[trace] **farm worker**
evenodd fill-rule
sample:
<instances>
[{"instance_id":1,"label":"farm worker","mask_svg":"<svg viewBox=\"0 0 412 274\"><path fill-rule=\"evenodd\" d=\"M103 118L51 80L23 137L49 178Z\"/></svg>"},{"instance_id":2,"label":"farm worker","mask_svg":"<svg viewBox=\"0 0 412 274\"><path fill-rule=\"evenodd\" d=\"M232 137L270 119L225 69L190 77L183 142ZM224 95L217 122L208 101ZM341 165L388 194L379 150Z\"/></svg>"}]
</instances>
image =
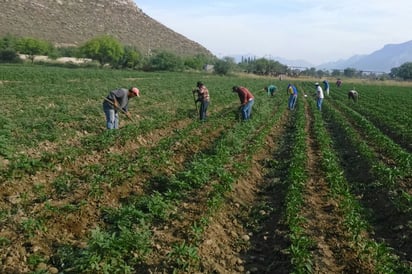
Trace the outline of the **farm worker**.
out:
<instances>
[{"instance_id":1,"label":"farm worker","mask_svg":"<svg viewBox=\"0 0 412 274\"><path fill-rule=\"evenodd\" d=\"M329 84L328 80L325 79L323 82L324 86L324 90L327 96L329 96Z\"/></svg>"},{"instance_id":2,"label":"farm worker","mask_svg":"<svg viewBox=\"0 0 412 274\"><path fill-rule=\"evenodd\" d=\"M287 94L289 95L288 104L288 109L293 111L296 105L298 95L298 91L296 87L290 83L289 83L287 87Z\"/></svg>"},{"instance_id":3,"label":"farm worker","mask_svg":"<svg viewBox=\"0 0 412 274\"><path fill-rule=\"evenodd\" d=\"M118 111L123 112L127 117L131 118L130 112L128 110L128 104L130 99L134 97L140 97L140 93L139 89L135 87L131 87L130 89L120 88L110 91L110 92L103 102L103 109L106 117L106 121L107 129L118 129L119 123L119 118Z\"/></svg>"},{"instance_id":4,"label":"farm worker","mask_svg":"<svg viewBox=\"0 0 412 274\"><path fill-rule=\"evenodd\" d=\"M197 86L192 92L197 94L197 99L195 99L195 104L200 101L200 106L199 113L200 121L204 122L206 119L207 115L206 115L210 100L210 97L209 92L207 88L202 82L198 81Z\"/></svg>"},{"instance_id":5,"label":"farm worker","mask_svg":"<svg viewBox=\"0 0 412 274\"><path fill-rule=\"evenodd\" d=\"M275 85L271 84L271 85L265 87L264 89L267 93L269 95L273 96L276 91L277 91L277 87Z\"/></svg>"},{"instance_id":6,"label":"farm worker","mask_svg":"<svg viewBox=\"0 0 412 274\"><path fill-rule=\"evenodd\" d=\"M232 91L237 93L239 97L241 105L239 109L241 112L242 116L242 120L245 121L249 120L251 117L252 111L252 107L254 103L254 97L252 93L245 87L239 86L232 86Z\"/></svg>"},{"instance_id":7,"label":"farm worker","mask_svg":"<svg viewBox=\"0 0 412 274\"><path fill-rule=\"evenodd\" d=\"M348 99L351 100L351 99L355 102L357 102L358 98L358 93L354 88L348 92Z\"/></svg>"},{"instance_id":8,"label":"farm worker","mask_svg":"<svg viewBox=\"0 0 412 274\"><path fill-rule=\"evenodd\" d=\"M341 79L337 79L336 85L339 89L340 85L341 87L342 81Z\"/></svg>"},{"instance_id":9,"label":"farm worker","mask_svg":"<svg viewBox=\"0 0 412 274\"><path fill-rule=\"evenodd\" d=\"M322 103L323 103L324 95L323 91L320 85L316 81L315 85L316 89L317 103L317 107L319 111L321 111Z\"/></svg>"}]
</instances>

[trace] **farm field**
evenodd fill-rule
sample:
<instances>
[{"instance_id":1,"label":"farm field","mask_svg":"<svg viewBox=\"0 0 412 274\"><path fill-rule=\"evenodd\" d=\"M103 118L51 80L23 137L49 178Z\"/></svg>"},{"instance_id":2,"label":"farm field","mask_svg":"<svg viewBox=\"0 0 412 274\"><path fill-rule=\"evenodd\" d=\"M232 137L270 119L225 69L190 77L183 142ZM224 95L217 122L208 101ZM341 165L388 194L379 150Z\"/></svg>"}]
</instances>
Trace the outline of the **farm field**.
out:
<instances>
[{"instance_id":1,"label":"farm field","mask_svg":"<svg viewBox=\"0 0 412 274\"><path fill-rule=\"evenodd\" d=\"M290 79L300 91L296 110L288 110L286 88L289 81L270 78L242 76L218 76L200 73L151 73L127 71L30 66L0 65L0 216L0 273L326 273L412 273L412 86L374 83L351 83L347 79L339 89L331 85L330 97L326 95L321 112L316 109L314 81ZM103 99L111 89L133 86L140 88L141 97L132 99L129 106L133 121L121 115L120 130L106 131L102 105ZM239 98L231 89L234 84L248 87L255 96L252 120L241 123L238 112ZM197 81L203 81L211 93L208 121L199 123L192 92ZM354 86L360 95L358 103L348 101L346 92ZM279 88L274 97L269 96L261 89L272 82Z\"/></svg>"}]
</instances>

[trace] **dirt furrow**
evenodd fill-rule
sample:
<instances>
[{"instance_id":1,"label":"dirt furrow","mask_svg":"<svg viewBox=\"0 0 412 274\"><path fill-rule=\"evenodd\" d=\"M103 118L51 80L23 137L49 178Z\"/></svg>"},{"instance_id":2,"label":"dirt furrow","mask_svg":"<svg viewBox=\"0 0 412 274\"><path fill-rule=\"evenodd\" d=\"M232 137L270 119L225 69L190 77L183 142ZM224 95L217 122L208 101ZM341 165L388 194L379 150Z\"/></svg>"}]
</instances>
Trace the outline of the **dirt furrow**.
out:
<instances>
[{"instance_id":1,"label":"dirt furrow","mask_svg":"<svg viewBox=\"0 0 412 274\"><path fill-rule=\"evenodd\" d=\"M209 219L209 223L204 231L198 251L200 258L200 273L244 273L247 269L251 270L283 269L289 265L289 260L283 251L287 246L285 227L282 223L280 204L284 199L278 195L283 193L275 188L280 186L279 178L266 178L265 160L273 158L273 151L277 149L280 136L283 136L288 115L284 115L282 119L273 129L266 140L266 148L258 155L254 155L251 168L247 176L243 176L234 186L234 190L228 195L226 204L214 216ZM194 239L186 235L193 235L191 226L194 221L199 221L207 208L206 199L210 186L199 191L189 200L185 201L179 209L178 217L162 229L155 232L157 247L170 247L173 242L185 240L192 243ZM267 219L266 224L261 224L262 228L257 231L252 231L248 224L257 220L250 220L258 217ZM251 212L264 202L276 208L274 212L261 210L254 213L260 216L253 215ZM153 266L151 271L157 270L168 250L159 250L159 258ZM274 192L278 193L274 197L270 195ZM267 189L271 189L272 193L267 193ZM245 159L237 159L238 162Z\"/></svg>"},{"instance_id":2,"label":"dirt furrow","mask_svg":"<svg viewBox=\"0 0 412 274\"><path fill-rule=\"evenodd\" d=\"M307 143L307 150L308 160L307 167L309 178L304 193L305 206L303 207L302 214L306 219L306 223L305 230L307 234L315 243L312 253L314 266L313 265L314 272L319 274L342 273L346 266L346 262L340 258L341 254L340 249L346 246L344 234L341 227L343 220L338 210L338 202L331 197L329 187L323 176L325 175L319 172L322 169L320 165L321 159L321 153L315 138L313 130L313 117L309 109L307 104L305 104L306 118L306 132L308 132Z\"/></svg>"}]
</instances>

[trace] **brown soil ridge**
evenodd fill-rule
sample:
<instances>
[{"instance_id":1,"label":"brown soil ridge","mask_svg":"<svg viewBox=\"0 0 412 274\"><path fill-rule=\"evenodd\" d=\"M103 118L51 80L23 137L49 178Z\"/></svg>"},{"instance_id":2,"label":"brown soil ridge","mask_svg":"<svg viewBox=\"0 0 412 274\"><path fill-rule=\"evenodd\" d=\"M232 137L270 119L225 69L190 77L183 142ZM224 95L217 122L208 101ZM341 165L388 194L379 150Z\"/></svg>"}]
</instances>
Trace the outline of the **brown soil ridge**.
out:
<instances>
[{"instance_id":1,"label":"brown soil ridge","mask_svg":"<svg viewBox=\"0 0 412 274\"><path fill-rule=\"evenodd\" d=\"M339 211L338 206L339 201L331 197L330 189L322 173L320 173L321 153L313 131L313 115L310 111L307 102L305 102L306 121L305 130L309 133L306 140L307 144L307 149L308 163L307 161L308 180L303 194L305 203L301 213L306 219L305 228L306 233L314 243L313 250L311 250L313 261L313 269L314 273L324 274L337 273L346 273L352 262L348 261L347 254L344 254L344 249L349 249L345 234L342 224L344 220L342 215Z\"/></svg>"},{"instance_id":2,"label":"brown soil ridge","mask_svg":"<svg viewBox=\"0 0 412 274\"><path fill-rule=\"evenodd\" d=\"M197 273L245 273L247 267L258 270L258 266L274 264L270 260L273 256L274 240L284 237L280 229L276 229L277 222L272 222L273 226L271 231L262 232L259 236L264 241L268 240L265 248L263 243L259 248L252 245L252 240L255 236L246 227L242 219L246 213L250 211L254 204L259 202L259 192L264 184L271 184L264 177L265 170L260 162L264 159L272 157L272 152L277 148L276 140L283 136L288 115L283 115L281 120L273 129L266 139L266 149L259 154L253 156L252 165L247 176L241 178L234 185L234 190L227 195L228 202L210 219L197 252L200 258L200 269ZM156 244L159 248L158 258L152 258L151 264L154 272L163 263L172 244L179 241L194 242L186 235L193 235L191 225L200 219L207 208L206 202L208 193L211 188L209 184L204 189L196 191L196 196L184 202L179 209L178 218L173 220L166 226L155 231ZM245 252L246 248L254 251ZM238 158L237 162L246 160ZM167 268L164 262L163 267Z\"/></svg>"}]
</instances>

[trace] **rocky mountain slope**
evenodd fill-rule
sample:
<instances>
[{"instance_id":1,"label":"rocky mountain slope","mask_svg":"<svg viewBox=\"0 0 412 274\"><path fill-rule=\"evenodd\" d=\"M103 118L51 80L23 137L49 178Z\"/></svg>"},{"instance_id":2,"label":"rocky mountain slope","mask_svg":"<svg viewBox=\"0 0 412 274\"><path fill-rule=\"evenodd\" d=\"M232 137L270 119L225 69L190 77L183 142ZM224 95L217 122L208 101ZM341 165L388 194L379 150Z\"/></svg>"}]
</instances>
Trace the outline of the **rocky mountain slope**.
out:
<instances>
[{"instance_id":1,"label":"rocky mountain slope","mask_svg":"<svg viewBox=\"0 0 412 274\"><path fill-rule=\"evenodd\" d=\"M138 48L143 55L155 50L167 50L179 55L194 55L200 53L211 55L213 54L201 45L168 28L147 15L131 0L27 0L0 0L0 36L11 35L37 38L49 41L59 46L77 46L94 37L106 34L114 36L125 45L132 45Z\"/></svg>"}]
</instances>

